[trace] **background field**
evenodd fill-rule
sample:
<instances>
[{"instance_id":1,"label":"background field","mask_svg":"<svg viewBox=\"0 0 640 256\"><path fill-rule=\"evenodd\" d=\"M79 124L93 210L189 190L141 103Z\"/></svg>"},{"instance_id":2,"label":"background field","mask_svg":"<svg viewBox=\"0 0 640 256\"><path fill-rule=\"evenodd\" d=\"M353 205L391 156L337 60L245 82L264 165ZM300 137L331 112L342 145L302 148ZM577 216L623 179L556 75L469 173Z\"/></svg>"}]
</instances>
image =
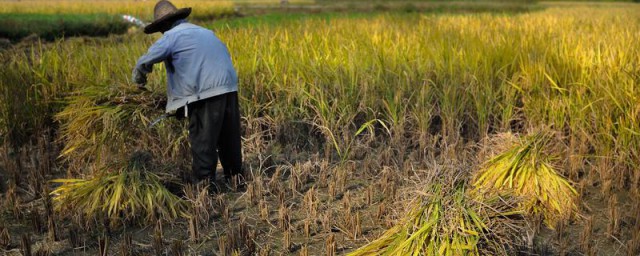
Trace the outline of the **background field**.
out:
<instances>
[{"instance_id":1,"label":"background field","mask_svg":"<svg viewBox=\"0 0 640 256\"><path fill-rule=\"evenodd\" d=\"M182 218L170 224L121 223L113 228L97 219L83 226L72 216L46 213L50 179L64 177L92 177L100 167L141 150L149 151L165 172L178 181L189 169L190 159L183 122L168 119L152 130L145 126L161 113L165 82L163 66L157 66L149 80L150 93L135 91L130 81L131 67L159 35L146 36L138 28L105 37L66 37L49 41L14 41L0 52L0 135L3 145L0 163L0 206L0 253L17 254L30 243L32 250L64 255L95 255L106 238L110 254L196 253L226 255L234 249L261 254L331 255L348 253L374 239L405 216L415 198L425 197L426 188L438 183L449 189L466 183L495 150L493 142L506 134L522 135L539 128L554 131L561 146L554 158L555 167L578 189L580 215L552 230L543 226L515 236L508 255L637 255L640 251L640 93L635 85L640 73L640 6L632 3L519 2L424 2L418 1L315 3L298 1L282 7L278 2L254 3L193 1L195 23L211 28L227 44L239 74L243 132L243 152L249 179L247 191L229 191L213 199L190 192L180 192L208 213L196 225ZM28 22L26 17L56 15L111 15L126 12L149 18L151 2L135 2L123 6L106 0L89 6L66 1L39 8L23 8L28 1L2 3L0 23L13 19Z\"/></svg>"}]
</instances>

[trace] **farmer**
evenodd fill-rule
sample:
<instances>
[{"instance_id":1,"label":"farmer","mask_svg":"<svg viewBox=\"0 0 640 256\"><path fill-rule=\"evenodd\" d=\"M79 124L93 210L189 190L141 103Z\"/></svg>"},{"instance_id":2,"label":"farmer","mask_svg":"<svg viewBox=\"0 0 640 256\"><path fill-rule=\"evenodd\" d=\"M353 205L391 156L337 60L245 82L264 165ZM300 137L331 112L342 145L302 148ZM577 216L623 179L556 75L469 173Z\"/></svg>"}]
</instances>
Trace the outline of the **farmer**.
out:
<instances>
[{"instance_id":1,"label":"farmer","mask_svg":"<svg viewBox=\"0 0 640 256\"><path fill-rule=\"evenodd\" d=\"M151 46L146 54L139 58L133 70L133 80L138 86L143 88L147 81L147 75L152 72L153 64L164 61L167 77L167 101L166 112L189 118L189 138L191 142L193 182L208 180L215 191L215 172L219 155L227 183L233 178L241 177L242 167L240 128L240 117L237 90L238 79L226 45L218 39L212 31L190 23L185 20L191 13L191 8L177 9L170 1L162 0L155 5L153 22L143 29L146 34L161 32L163 36Z\"/></svg>"}]
</instances>

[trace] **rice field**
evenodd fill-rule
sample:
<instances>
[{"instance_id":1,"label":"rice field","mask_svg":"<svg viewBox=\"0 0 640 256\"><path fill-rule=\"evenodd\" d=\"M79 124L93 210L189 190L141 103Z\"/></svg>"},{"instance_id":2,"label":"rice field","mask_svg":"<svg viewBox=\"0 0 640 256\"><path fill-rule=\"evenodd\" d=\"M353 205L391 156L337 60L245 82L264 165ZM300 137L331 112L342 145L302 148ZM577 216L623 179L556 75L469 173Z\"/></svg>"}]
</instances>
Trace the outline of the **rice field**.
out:
<instances>
[{"instance_id":1,"label":"rice field","mask_svg":"<svg viewBox=\"0 0 640 256\"><path fill-rule=\"evenodd\" d=\"M126 14L135 16L145 20L151 20L153 17L153 8L156 1L137 1L115 0L84 1L74 0L55 0L51 1L33 0L25 0L23 1L3 1L3 5L0 8L0 13L44 14L93 14L102 13L120 15ZM171 2L178 6L184 6L188 5L193 7L193 16L200 17L210 15L228 13L232 13L234 5L232 1L207 1L195 0L185 1L179 0Z\"/></svg>"},{"instance_id":2,"label":"rice field","mask_svg":"<svg viewBox=\"0 0 640 256\"><path fill-rule=\"evenodd\" d=\"M361 13L275 14L196 21L213 30L228 45L239 79L247 188L243 190L234 186L211 198L202 186L184 184L191 163L185 122L170 118L149 129L148 124L163 113L165 82L163 66L157 66L149 78L149 92L138 91L129 79L135 61L159 35L148 36L133 28L125 34L99 38L83 37L17 44L0 51L2 70L0 74L0 206L0 254L40 253L58 255L400 255L618 255L640 254L640 91L635 87L640 71L640 5L629 3L533 3L519 2L528 11L432 12L401 9ZM62 193L71 187L103 182L114 190L143 183L150 178L154 186L166 186L157 202L139 207L135 202L139 194L128 193L99 204L107 195L95 191L93 200ZM151 1L114 6L113 1L98 1L95 6L62 1L53 6L30 9L35 13L84 12L150 14ZM233 10L234 2L193 1L194 12L201 3L202 9ZM131 170L132 156L137 156L144 152L147 176ZM168 200L177 201L181 214L158 215L149 209L170 210ZM8 2L0 12L13 13L24 10L21 2ZM127 200L139 213L118 205L118 199ZM76 209L69 196L86 207Z\"/></svg>"}]
</instances>

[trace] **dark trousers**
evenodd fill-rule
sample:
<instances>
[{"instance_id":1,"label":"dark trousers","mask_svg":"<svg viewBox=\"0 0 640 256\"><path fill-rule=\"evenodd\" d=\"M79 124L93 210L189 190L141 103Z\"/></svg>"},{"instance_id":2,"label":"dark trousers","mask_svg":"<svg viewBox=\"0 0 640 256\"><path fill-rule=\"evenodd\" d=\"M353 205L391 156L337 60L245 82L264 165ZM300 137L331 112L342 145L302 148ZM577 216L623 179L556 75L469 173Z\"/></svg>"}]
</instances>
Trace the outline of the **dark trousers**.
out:
<instances>
[{"instance_id":1,"label":"dark trousers","mask_svg":"<svg viewBox=\"0 0 640 256\"><path fill-rule=\"evenodd\" d=\"M208 178L215 180L215 173L218 159L218 155L223 168L225 177L229 178L234 175L241 174L242 170L242 162L240 128L240 117L237 92L232 92L202 100L189 104L187 109L189 118L189 136L193 158L192 167L193 175L196 181L202 180Z\"/></svg>"}]
</instances>

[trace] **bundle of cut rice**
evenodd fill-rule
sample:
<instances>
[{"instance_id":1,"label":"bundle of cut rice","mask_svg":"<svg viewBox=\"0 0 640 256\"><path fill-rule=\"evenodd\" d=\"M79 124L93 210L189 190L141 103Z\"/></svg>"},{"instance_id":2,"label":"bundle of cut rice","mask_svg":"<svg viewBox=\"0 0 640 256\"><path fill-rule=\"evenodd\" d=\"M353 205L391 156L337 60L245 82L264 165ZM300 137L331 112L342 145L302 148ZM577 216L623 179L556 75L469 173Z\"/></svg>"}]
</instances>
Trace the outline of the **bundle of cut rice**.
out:
<instances>
[{"instance_id":1,"label":"bundle of cut rice","mask_svg":"<svg viewBox=\"0 0 640 256\"><path fill-rule=\"evenodd\" d=\"M542 216L548 227L553 228L556 222L573 216L577 212L576 197L576 191L565 178L558 174L552 164L547 150L551 149L553 136L550 132L541 131L525 137L518 141L509 149L497 155L484 164L484 166L475 176L472 183L474 187L473 193L480 196L510 195L522 198L521 207L523 212L532 216Z\"/></svg>"},{"instance_id":2,"label":"bundle of cut rice","mask_svg":"<svg viewBox=\"0 0 640 256\"><path fill-rule=\"evenodd\" d=\"M426 192L430 195L413 203L414 206L405 219L384 233L377 239L349 254L349 256L382 255L505 255L507 246L514 242L510 237L519 230L513 230L523 225L510 225L511 220L503 217L517 213L509 210L509 205L501 203L498 198L488 199L482 203L472 200L466 196L463 188L451 189L455 192L447 194L437 185Z\"/></svg>"},{"instance_id":3,"label":"bundle of cut rice","mask_svg":"<svg viewBox=\"0 0 640 256\"><path fill-rule=\"evenodd\" d=\"M187 132L183 123L173 119L167 119L150 129L148 125L154 118L163 114L166 96L159 92L151 91L142 91L131 85L122 84L108 87L102 86L93 86L76 91L66 99L68 104L56 117L60 125L59 141L64 145L61 156L67 162L69 169L73 172L82 173L90 169L98 169L114 159L124 158L139 150L149 151L157 160L167 163L188 163L189 156L188 149Z\"/></svg>"},{"instance_id":4,"label":"bundle of cut rice","mask_svg":"<svg viewBox=\"0 0 640 256\"><path fill-rule=\"evenodd\" d=\"M154 172L162 171L160 166L149 163L150 156L147 154L135 153L128 162L126 161L118 161L111 164L106 168L102 169L89 179L57 179L52 181L61 185L51 192L55 210L60 213L82 213L89 220L104 216L111 220L142 220L148 223L157 220L170 220L183 216L187 216L187 203L167 190L162 182L163 178Z\"/></svg>"}]
</instances>

